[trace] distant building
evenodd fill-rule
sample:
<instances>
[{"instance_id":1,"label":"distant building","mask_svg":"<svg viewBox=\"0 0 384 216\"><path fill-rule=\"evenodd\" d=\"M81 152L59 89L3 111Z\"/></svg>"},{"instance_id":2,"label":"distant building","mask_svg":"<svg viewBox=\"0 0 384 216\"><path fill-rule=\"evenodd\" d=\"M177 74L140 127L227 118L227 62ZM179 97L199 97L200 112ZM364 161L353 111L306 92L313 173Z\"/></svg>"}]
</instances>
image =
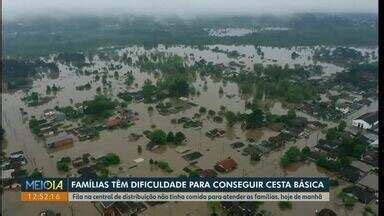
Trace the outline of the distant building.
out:
<instances>
[{"instance_id":1,"label":"distant building","mask_svg":"<svg viewBox=\"0 0 384 216\"><path fill-rule=\"evenodd\" d=\"M24 156L24 152L22 151L16 151L18 152L14 152L10 154L9 158L12 159L23 158Z\"/></svg>"},{"instance_id":2,"label":"distant building","mask_svg":"<svg viewBox=\"0 0 384 216\"><path fill-rule=\"evenodd\" d=\"M85 162L82 157L77 157L79 158L75 158L72 162L72 165L75 167L79 167L84 165L85 163Z\"/></svg>"},{"instance_id":3,"label":"distant building","mask_svg":"<svg viewBox=\"0 0 384 216\"><path fill-rule=\"evenodd\" d=\"M237 168L238 165L235 160L231 158L227 158L227 159L217 162L215 166L215 169L220 172L229 172Z\"/></svg>"},{"instance_id":4,"label":"distant building","mask_svg":"<svg viewBox=\"0 0 384 216\"><path fill-rule=\"evenodd\" d=\"M46 140L46 147L49 148L55 148L68 145L72 145L74 142L74 137L72 134L68 134L64 132L63 132L54 137L50 138Z\"/></svg>"},{"instance_id":5,"label":"distant building","mask_svg":"<svg viewBox=\"0 0 384 216\"><path fill-rule=\"evenodd\" d=\"M13 179L13 175L15 170L13 169L10 169L6 170L2 170L2 174L1 177L2 181L5 181Z\"/></svg>"},{"instance_id":6,"label":"distant building","mask_svg":"<svg viewBox=\"0 0 384 216\"><path fill-rule=\"evenodd\" d=\"M378 111L373 112L367 113L357 118L352 121L352 125L359 128L367 129L371 129L378 124Z\"/></svg>"},{"instance_id":7,"label":"distant building","mask_svg":"<svg viewBox=\"0 0 384 216\"><path fill-rule=\"evenodd\" d=\"M47 118L51 118L55 116L56 112L55 110L51 109L47 109L45 110L44 111L44 117Z\"/></svg>"}]
</instances>

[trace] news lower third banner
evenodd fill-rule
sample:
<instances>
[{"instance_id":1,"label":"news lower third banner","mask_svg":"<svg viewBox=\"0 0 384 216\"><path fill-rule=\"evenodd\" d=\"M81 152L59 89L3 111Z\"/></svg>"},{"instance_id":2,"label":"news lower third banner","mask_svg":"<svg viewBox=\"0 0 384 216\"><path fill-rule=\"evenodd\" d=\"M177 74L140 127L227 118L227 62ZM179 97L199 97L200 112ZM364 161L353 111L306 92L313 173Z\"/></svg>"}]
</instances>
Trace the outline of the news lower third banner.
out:
<instances>
[{"instance_id":1,"label":"news lower third banner","mask_svg":"<svg viewBox=\"0 0 384 216\"><path fill-rule=\"evenodd\" d=\"M37 179L27 178L23 180L22 184L21 201L56 201L60 202L79 201L329 201L329 178L323 177L255 177L207 178L189 177L191 178L179 177L129 177L125 178L51 178Z\"/></svg>"}]
</instances>

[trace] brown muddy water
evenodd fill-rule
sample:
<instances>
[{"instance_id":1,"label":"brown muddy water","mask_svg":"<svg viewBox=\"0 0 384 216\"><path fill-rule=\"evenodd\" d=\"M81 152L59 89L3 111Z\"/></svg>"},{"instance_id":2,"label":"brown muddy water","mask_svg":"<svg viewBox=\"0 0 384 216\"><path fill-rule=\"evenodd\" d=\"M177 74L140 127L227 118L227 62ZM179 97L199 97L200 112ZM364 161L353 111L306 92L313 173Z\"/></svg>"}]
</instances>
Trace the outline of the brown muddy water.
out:
<instances>
[{"instance_id":1,"label":"brown muddy water","mask_svg":"<svg viewBox=\"0 0 384 216\"><path fill-rule=\"evenodd\" d=\"M279 164L282 155L289 146L296 145L301 148L305 146L314 146L319 138L323 136L319 131L312 131L308 139L300 139L294 144L288 144L284 148L265 155L258 163L251 163L249 157L242 156L240 152L231 148L230 144L237 139L244 140L249 137L263 140L278 134L267 128L251 131L242 131L239 125L230 129L224 137L213 139L206 137L204 133L213 128L227 128L225 123L216 123L202 116L203 125L202 129L185 129L180 125L171 123L171 118L192 117L198 110L200 105L219 112L221 106L226 106L227 110L245 112L245 100L240 97L237 85L233 83L224 84L206 78L207 91L203 91L204 81L199 76L193 84L201 95L188 98L190 101L199 105L183 112L167 116L161 116L155 109L151 115L147 110L150 104L138 103L129 104L128 108L138 112L140 118L135 125L129 128L101 132L99 140L76 142L73 147L48 154L43 142L35 139L28 127L28 121L23 121L23 117L19 109L22 108L31 116L41 117L45 109L53 108L57 105L64 106L71 105L93 98L96 93L96 87L102 86L100 81L91 83L91 90L77 91L75 87L92 81L95 76L76 75L74 71L64 65L60 65L60 74L58 79L49 79L45 77L34 82L32 90L45 94L46 86L54 84L65 88L58 92L55 98L48 103L37 107L29 107L20 99L26 94L22 91L2 94L2 124L6 132L7 145L4 151L8 153L21 150L25 153L28 160L27 169L31 171L35 168L42 170L44 175L52 177L66 175L57 171L56 163L62 156L69 156L73 159L86 153L96 157L112 152L118 154L121 159L121 164L111 170L111 174L117 176L176 176L180 174L186 174L181 170L189 164L172 147L165 147L159 154L145 150L139 155L136 146L141 145L144 149L149 140L144 137L134 142L129 142L128 137L130 133L142 134L143 130L151 130L151 124L162 130L175 132L182 131L186 134L188 147L193 151L200 151L203 155L196 164L203 169L212 169L216 161L231 157L239 163L239 168L223 176L332 176L332 174L318 168L312 163L299 164L287 169L282 169ZM243 61L248 69L252 68L254 63L274 64L294 66L296 64L306 65L315 64L312 60L313 50L307 47L300 47L289 49L266 47L261 47L265 55L263 60L258 57L254 46L230 46L214 45L202 50L184 46L171 47L167 48L160 46L156 49L146 50L141 47L131 47L118 50L119 56L126 51L133 57L143 54L157 51L176 54L185 57L189 64L202 59L228 65L232 61ZM98 215L92 203L53 204L49 203L20 203L19 198L19 192L6 190L3 199L4 215L37 215L39 211L46 209L55 209L65 215ZM340 188L331 191L331 202L294 202L292 210L281 211L275 202L264 203L262 207L272 212L273 215L315 215L315 209L331 208L340 215L360 215L363 207L359 202L352 210L347 210L339 203L335 202L335 197ZM123 64L123 68L118 71L120 75L118 80L112 77L107 79L112 82L112 88L107 91L110 98L115 98L118 93L127 90L135 90L140 89L146 79L155 81L155 77L136 68ZM171 202L166 204L148 208L142 215L209 215L209 210L205 202ZM168 161L174 172L170 174L151 168L149 159ZM223 50L236 50L245 56L237 59L229 58L223 53L216 53L210 50L216 47ZM324 76L343 71L340 67L332 64L316 63L323 65ZM126 87L123 74L128 71L132 71L138 87ZM281 103L275 102L271 108L271 112L277 114L285 114L287 110L282 107ZM106 62L100 61L96 56L92 70L105 66ZM140 157L144 158L144 162L138 164L136 168L128 169L136 164L133 160ZM218 92L221 86L224 91L224 95L234 95L234 97L220 97ZM299 58L292 60L290 56L294 50L300 54ZM69 173L76 176L76 169L71 169ZM370 106L377 109L377 102ZM314 119L302 113L298 114L303 116ZM342 181L343 186L349 184Z\"/></svg>"}]
</instances>

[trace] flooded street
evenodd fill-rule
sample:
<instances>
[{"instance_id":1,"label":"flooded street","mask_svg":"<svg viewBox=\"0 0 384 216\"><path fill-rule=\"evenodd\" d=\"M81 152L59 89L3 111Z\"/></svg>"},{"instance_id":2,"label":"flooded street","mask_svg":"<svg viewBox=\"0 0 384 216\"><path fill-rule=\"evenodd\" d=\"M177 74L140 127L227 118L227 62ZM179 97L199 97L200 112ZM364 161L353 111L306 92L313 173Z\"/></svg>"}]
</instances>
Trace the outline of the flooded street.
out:
<instances>
[{"instance_id":1,"label":"flooded street","mask_svg":"<svg viewBox=\"0 0 384 216\"><path fill-rule=\"evenodd\" d=\"M124 129L104 130L96 140L76 141L73 147L53 152L48 152L43 141L36 138L29 129L28 120L33 116L40 118L46 109L53 109L57 106L71 106L94 98L98 87L103 88L101 82L94 82L94 76L80 75L66 66L60 64L60 73L58 79L50 79L46 76L34 81L32 90L44 95L48 84L63 87L49 103L34 107L29 107L21 100L26 94L22 91L11 93L2 93L2 125L6 132L6 143L4 151L8 153L23 150L28 161L27 168L30 172L36 168L42 170L44 176L54 177L79 176L75 169L70 169L68 173L59 172L56 166L57 161L66 156L75 158L87 153L96 158L113 152L120 156L121 163L110 170L110 176L177 176L185 173L182 169L191 163L181 157L174 147L167 145L155 152L146 150L138 152L138 145L145 149L149 140L144 136L135 141L129 141L130 133L141 134L146 130L160 129L173 132L182 131L187 137L187 146L191 152L198 151L203 155L196 165L202 169L213 169L216 162L231 157L240 164L237 170L219 176L334 176L334 174L316 166L313 162L299 163L284 170L280 165L280 158L289 147L295 145L301 149L306 146L312 147L316 145L318 140L324 136L320 129L310 131L308 138L299 138L296 143L290 143L265 155L257 162L251 162L250 157L242 155L241 150L233 149L230 144L238 140L246 141L250 137L259 142L280 134L268 128L261 128L254 130L243 130L239 124L229 129L225 122L217 123L205 115L200 118L203 124L202 129L184 128L182 124L173 124L170 119L185 117L193 118L201 106L218 112L223 105L228 110L235 112L245 112L246 100L239 93L239 88L236 83L217 81L210 78L197 76L192 84L201 95L190 96L188 100L198 105L184 111L166 116L159 114L157 110L148 111L149 106L155 107L155 104L129 103L128 108L138 113L138 119L133 126ZM244 62L245 69L252 70L255 63L285 65L292 67L296 64L303 65L319 64L324 68L322 78L343 71L342 67L327 63L313 62L313 49L306 47L298 47L290 49L269 47L261 47L264 57L258 56L255 46L235 46L214 45L202 50L185 46L168 47L160 46L156 49L145 50L141 47L130 47L115 51L120 55L127 53L134 58L144 53L161 52L178 55L186 59L190 65L201 59L218 64L229 65L231 61ZM56 209L64 215L98 215L92 203L53 204L47 203L33 203L27 206L19 201L19 191L5 191L5 198L2 205L6 207L5 215L36 215L40 211L46 209ZM271 211L273 215L315 215L315 211L324 208L332 209L339 215L360 215L364 207L360 202L351 210L345 210L341 203L334 203L340 186L330 192L332 202L294 202L292 210L282 211L275 202L264 203L262 207ZM122 68L118 70L119 79L113 78L113 71L109 71L112 88L103 90L112 99L116 99L119 92L140 90L146 79L156 82L156 74L141 71L137 67L122 64ZM152 207L145 211L142 215L167 215L171 216L188 215L209 215L208 203L198 202L172 202ZM166 173L148 163L150 159L169 162L174 173ZM286 115L288 110L279 102L275 100L269 110L273 114ZM368 107L362 109L348 117L347 124L351 124L352 119L366 112L379 109L376 101ZM227 129L226 136L211 139L204 134L214 128ZM124 84L124 74L131 70L137 84L130 87ZM212 51L216 46L219 50L236 51L242 56L236 59L230 58L226 54ZM100 70L108 63L95 57L92 70ZM78 91L75 87L89 82L92 86L90 90ZM294 50L301 56L293 60L290 55ZM311 120L316 119L304 113L297 112L299 116L303 116ZM80 123L65 120L65 124L75 125ZM140 164L133 161L138 158L144 158ZM351 184L340 180L342 187ZM28 114L23 116L20 107ZM221 87L224 95L218 94ZM327 122L329 127L336 124ZM120 62L110 61L114 63L120 64Z\"/></svg>"}]
</instances>

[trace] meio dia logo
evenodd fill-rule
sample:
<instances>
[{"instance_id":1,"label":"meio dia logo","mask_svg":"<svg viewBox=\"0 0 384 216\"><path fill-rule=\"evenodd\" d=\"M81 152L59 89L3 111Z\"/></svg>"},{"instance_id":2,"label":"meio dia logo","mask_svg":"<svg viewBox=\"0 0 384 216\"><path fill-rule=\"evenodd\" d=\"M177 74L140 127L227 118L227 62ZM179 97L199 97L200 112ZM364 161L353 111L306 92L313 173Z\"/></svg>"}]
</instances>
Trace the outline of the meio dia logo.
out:
<instances>
[{"instance_id":1,"label":"meio dia logo","mask_svg":"<svg viewBox=\"0 0 384 216\"><path fill-rule=\"evenodd\" d=\"M61 191L64 189L64 185L63 180L46 180L42 179L44 180L26 180L25 183L25 188L26 190L41 191Z\"/></svg>"}]
</instances>

